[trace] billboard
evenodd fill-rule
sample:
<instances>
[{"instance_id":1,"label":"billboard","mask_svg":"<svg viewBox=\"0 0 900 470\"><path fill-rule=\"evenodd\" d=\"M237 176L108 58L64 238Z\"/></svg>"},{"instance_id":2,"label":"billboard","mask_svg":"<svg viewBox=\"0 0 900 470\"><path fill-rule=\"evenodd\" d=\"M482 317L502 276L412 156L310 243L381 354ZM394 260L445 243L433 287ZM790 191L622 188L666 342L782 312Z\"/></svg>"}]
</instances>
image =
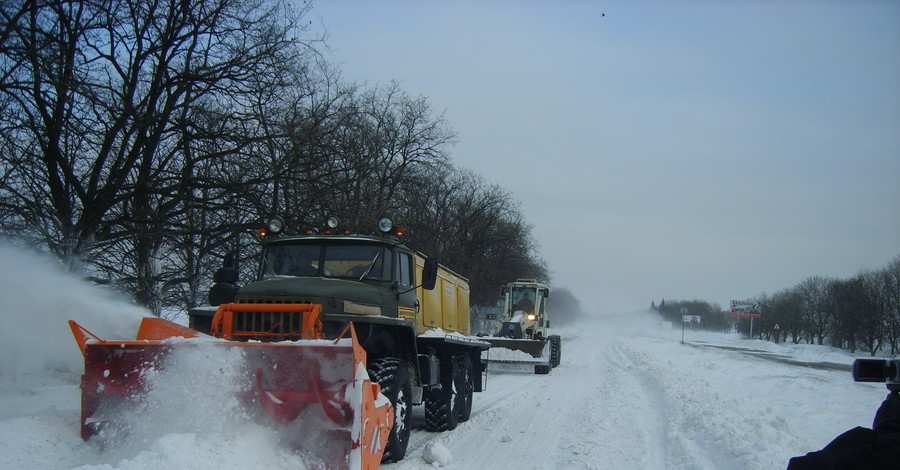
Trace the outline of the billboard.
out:
<instances>
[{"instance_id":1,"label":"billboard","mask_svg":"<svg viewBox=\"0 0 900 470\"><path fill-rule=\"evenodd\" d=\"M759 302L751 301L738 301L732 300L730 312L731 316L746 317L761 317L761 310Z\"/></svg>"}]
</instances>

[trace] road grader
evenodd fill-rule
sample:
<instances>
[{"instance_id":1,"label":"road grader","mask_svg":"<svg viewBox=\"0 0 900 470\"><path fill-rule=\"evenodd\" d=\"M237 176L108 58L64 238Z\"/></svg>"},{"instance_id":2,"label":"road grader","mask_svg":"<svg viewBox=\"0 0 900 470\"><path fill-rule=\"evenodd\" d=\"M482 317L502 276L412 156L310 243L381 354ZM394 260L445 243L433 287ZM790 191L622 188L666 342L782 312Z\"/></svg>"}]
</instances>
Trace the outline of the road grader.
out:
<instances>
[{"instance_id":1,"label":"road grader","mask_svg":"<svg viewBox=\"0 0 900 470\"><path fill-rule=\"evenodd\" d=\"M549 334L550 316L547 306L550 291L549 286L534 279L518 279L501 287L503 306L499 314L487 319L500 324L493 336L482 338L495 348L484 354L484 362L523 364L533 364L535 374L546 374L559 365L561 360L561 336ZM502 355L502 349L522 353L518 356Z\"/></svg>"}]
</instances>

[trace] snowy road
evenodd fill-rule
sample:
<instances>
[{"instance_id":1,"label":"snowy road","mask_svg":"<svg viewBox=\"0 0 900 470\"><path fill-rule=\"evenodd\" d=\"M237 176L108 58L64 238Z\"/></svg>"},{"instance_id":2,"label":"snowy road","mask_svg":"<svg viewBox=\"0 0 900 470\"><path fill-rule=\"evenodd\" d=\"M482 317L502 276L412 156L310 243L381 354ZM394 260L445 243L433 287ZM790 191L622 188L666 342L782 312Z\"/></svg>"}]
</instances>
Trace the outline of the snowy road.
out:
<instances>
[{"instance_id":1,"label":"snowy road","mask_svg":"<svg viewBox=\"0 0 900 470\"><path fill-rule=\"evenodd\" d=\"M578 469L765 470L784 468L790 457L820 448L838 434L855 426L870 426L873 413L887 393L883 385L852 383L848 370L853 357L826 347L805 345L779 345L722 334L688 331L682 345L680 327L664 327L653 314L606 315L558 332L563 337L562 364L547 376L505 366L491 366L487 391L476 394L471 419L449 433L425 432L422 409L416 409L410 446L404 461L382 466L386 470L433 469L422 457L426 446L438 444L453 456L448 469ZM302 458L278 442L278 437L268 428L252 423L235 423L216 386L192 382L198 391L190 394L206 405L191 404L190 422L182 423L167 417L157 435L114 449L103 449L78 438L80 354L65 322L69 317L89 325L112 327L115 323L133 334L137 316L130 307L99 296L87 286L35 273L44 282L54 282L56 295L46 295L40 284L21 272L0 280L8 288L5 318L17 328L0 330L0 355L0 470L138 470L167 469L222 470L256 468L295 470L306 468ZM104 337L127 337L109 331Z\"/></svg>"},{"instance_id":2,"label":"snowy road","mask_svg":"<svg viewBox=\"0 0 900 470\"><path fill-rule=\"evenodd\" d=\"M853 383L848 372L852 358L815 346L782 346L725 335L689 332L684 345L680 341L680 330L660 329L651 317L612 316L576 330L563 331L563 364L546 376L492 366L487 391L476 395L472 418L452 432L440 434L426 433L420 414L406 460L383 467L388 470L430 468L419 456L428 441L439 442L452 452L455 468L707 469L763 469L784 468L789 458L820 447L838 434L856 425L869 426L875 409L886 393L883 386Z\"/></svg>"}]
</instances>

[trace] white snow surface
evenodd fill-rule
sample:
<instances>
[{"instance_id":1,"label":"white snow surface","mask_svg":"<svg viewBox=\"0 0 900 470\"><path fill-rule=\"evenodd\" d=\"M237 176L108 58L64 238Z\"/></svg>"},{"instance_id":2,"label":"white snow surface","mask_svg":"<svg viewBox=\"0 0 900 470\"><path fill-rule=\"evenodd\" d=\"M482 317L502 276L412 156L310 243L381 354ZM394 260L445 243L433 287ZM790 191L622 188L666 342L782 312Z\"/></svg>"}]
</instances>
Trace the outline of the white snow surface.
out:
<instances>
[{"instance_id":1,"label":"white snow surface","mask_svg":"<svg viewBox=\"0 0 900 470\"><path fill-rule=\"evenodd\" d=\"M432 440L427 443L424 447L423 454L423 459L427 463L431 464L434 467L445 467L451 464L453 460L452 455L449 450L444 445L439 442Z\"/></svg>"},{"instance_id":2,"label":"white snow surface","mask_svg":"<svg viewBox=\"0 0 900 470\"><path fill-rule=\"evenodd\" d=\"M428 469L436 465L460 469L666 469L675 470L784 469L790 457L821 448L839 434L855 426L870 427L874 413L887 393L884 385L854 383L849 374L852 355L824 346L781 344L745 339L733 334L687 331L682 344L680 328L667 327L649 312L602 315L568 329L555 329L562 337L562 364L547 375L535 375L528 369L490 365L486 391L475 394L472 417L451 432L427 433L421 406L414 410L411 442L404 461L381 466L387 470ZM233 398L228 356L181 358L180 363L192 363L188 376L161 376L145 407L132 413L142 432L130 431L128 439L101 439L84 442L79 437L81 355L65 321L72 318L105 339L133 338L141 311L16 250L0 247L2 307L0 342L0 469L36 469L123 470L174 469L219 470L257 468L293 470L316 467L288 445L283 432L253 421ZM133 328L117 338L112 334L133 323Z\"/></svg>"}]
</instances>

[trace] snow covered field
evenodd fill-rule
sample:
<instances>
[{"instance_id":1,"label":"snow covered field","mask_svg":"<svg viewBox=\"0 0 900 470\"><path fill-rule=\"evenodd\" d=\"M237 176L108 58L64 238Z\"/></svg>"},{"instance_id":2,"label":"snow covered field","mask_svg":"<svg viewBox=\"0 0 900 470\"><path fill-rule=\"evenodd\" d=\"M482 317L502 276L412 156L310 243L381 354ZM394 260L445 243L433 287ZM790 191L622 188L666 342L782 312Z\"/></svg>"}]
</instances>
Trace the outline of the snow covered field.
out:
<instances>
[{"instance_id":1,"label":"snow covered field","mask_svg":"<svg viewBox=\"0 0 900 470\"><path fill-rule=\"evenodd\" d=\"M875 411L887 393L884 385L853 383L848 369L854 358L830 348L806 345L780 345L723 334L687 331L681 344L681 326L662 325L654 314L640 313L602 315L571 328L556 331L563 336L562 365L545 376L511 366L490 366L487 391L475 395L472 418L453 431L439 434L426 432L421 409L414 414L414 429L406 460L381 467L390 470L434 468L422 456L436 452L447 468L470 469L771 469L784 468L789 458L820 448L840 433L855 426L870 426ZM100 294L98 289L70 279L13 250L0 247L1 276L0 387L0 469L54 469L293 469L307 468L302 458L278 443L274 431L245 420L217 398L222 384L209 385L193 380L192 389L206 390L211 400L196 402L186 417L167 416L156 432L112 448L84 442L78 437L80 354L65 321L72 317L102 337L133 336L140 310Z\"/></svg>"}]
</instances>

